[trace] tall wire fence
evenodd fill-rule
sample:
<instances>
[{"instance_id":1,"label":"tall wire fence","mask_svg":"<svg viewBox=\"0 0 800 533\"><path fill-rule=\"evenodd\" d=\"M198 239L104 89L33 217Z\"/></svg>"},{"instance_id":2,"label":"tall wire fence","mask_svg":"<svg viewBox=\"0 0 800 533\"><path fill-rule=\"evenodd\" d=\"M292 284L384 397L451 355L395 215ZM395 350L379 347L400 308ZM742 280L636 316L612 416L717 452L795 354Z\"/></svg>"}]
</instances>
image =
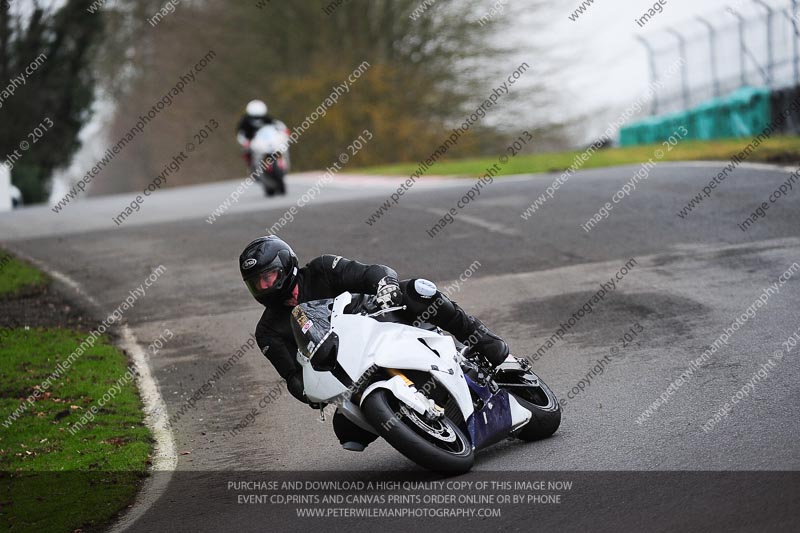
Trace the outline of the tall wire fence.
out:
<instances>
[{"instance_id":1,"label":"tall wire fence","mask_svg":"<svg viewBox=\"0 0 800 533\"><path fill-rule=\"evenodd\" d=\"M650 113L654 115L684 110L715 97L723 96L741 87L768 87L774 90L800 85L800 11L797 0L784 0L780 2L759 0L736 0L719 12L688 20L677 26L639 38L640 43L647 49L651 81L661 78L663 85L653 101ZM680 59L684 59L682 70L677 76L663 76L664 72Z\"/></svg>"}]
</instances>

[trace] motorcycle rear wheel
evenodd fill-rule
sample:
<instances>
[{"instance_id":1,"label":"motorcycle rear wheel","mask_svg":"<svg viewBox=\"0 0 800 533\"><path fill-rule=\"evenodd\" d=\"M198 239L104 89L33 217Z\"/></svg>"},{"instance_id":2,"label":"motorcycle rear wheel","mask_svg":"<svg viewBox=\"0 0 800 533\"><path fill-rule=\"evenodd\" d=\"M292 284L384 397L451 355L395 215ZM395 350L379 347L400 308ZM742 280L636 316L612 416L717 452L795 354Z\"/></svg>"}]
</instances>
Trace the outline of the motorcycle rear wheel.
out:
<instances>
[{"instance_id":1,"label":"motorcycle rear wheel","mask_svg":"<svg viewBox=\"0 0 800 533\"><path fill-rule=\"evenodd\" d=\"M427 421L412 409L404 405L387 389L377 389L366 398L362 404L362 411L375 430L393 447L409 459L426 469L450 475L462 474L470 470L474 462L474 450L470 441L454 422L445 417L433 422Z\"/></svg>"},{"instance_id":2,"label":"motorcycle rear wheel","mask_svg":"<svg viewBox=\"0 0 800 533\"><path fill-rule=\"evenodd\" d=\"M533 441L543 439L552 436L560 426L561 416L561 407L555 395L543 381L533 372L504 372L495 378L499 383L509 383L519 385L530 385L530 387L507 387L506 390L526 409L531 412L532 418L515 436L525 441Z\"/></svg>"}]
</instances>

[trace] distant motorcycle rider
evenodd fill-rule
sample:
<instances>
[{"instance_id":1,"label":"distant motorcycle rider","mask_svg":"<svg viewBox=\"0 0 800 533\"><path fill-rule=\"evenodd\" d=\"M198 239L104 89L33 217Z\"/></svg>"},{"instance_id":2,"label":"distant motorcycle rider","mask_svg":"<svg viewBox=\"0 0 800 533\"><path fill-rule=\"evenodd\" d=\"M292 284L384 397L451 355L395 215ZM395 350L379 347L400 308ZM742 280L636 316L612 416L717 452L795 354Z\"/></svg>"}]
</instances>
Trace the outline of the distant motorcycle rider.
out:
<instances>
[{"instance_id":1,"label":"distant motorcycle rider","mask_svg":"<svg viewBox=\"0 0 800 533\"><path fill-rule=\"evenodd\" d=\"M268 114L268 107L262 100L252 100L247 104L245 114L241 119L238 126L237 139L241 145L249 144L258 130L262 127L277 122L274 118Z\"/></svg>"},{"instance_id":2,"label":"distant motorcycle rider","mask_svg":"<svg viewBox=\"0 0 800 533\"><path fill-rule=\"evenodd\" d=\"M481 358L493 368L504 362L509 353L507 344L438 290L432 282L422 279L398 281L396 271L386 266L365 264L335 255L321 255L300 269L297 257L289 245L277 236L271 235L258 238L246 246L239 259L240 272L246 285L255 299L266 307L256 327L256 340L261 350L286 382L288 391L301 402L310 403L304 392L302 369L296 358L297 349L290 324L292 308L300 303L322 299L334 298L345 291L355 293L376 295L376 302L383 308L407 305L402 317L410 324L427 312L430 316L426 321L445 330L469 346L468 356ZM338 411L333 416L334 431L345 449L360 452L377 437L354 424Z\"/></svg>"},{"instance_id":3,"label":"distant motorcycle rider","mask_svg":"<svg viewBox=\"0 0 800 533\"><path fill-rule=\"evenodd\" d=\"M250 143L260 128L273 124L279 125L285 127L282 122L269 115L267 106L262 100L252 100L247 104L245 114L240 120L237 131L237 140L244 150L244 156L247 162L249 168L252 164L252 154L250 150Z\"/></svg>"}]
</instances>

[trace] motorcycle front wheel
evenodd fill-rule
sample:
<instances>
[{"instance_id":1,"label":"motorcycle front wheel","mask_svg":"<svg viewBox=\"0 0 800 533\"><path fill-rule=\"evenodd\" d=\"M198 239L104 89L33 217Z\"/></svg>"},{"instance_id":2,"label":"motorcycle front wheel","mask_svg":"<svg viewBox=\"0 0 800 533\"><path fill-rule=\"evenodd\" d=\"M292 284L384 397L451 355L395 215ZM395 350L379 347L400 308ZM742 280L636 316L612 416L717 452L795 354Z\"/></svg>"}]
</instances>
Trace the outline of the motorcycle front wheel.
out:
<instances>
[{"instance_id":1,"label":"motorcycle front wheel","mask_svg":"<svg viewBox=\"0 0 800 533\"><path fill-rule=\"evenodd\" d=\"M453 421L444 416L432 422L401 402L387 389L377 389L366 398L362 404L362 411L375 430L393 447L409 459L421 466L430 470L451 475L466 473L470 470L474 462L474 450L470 441Z\"/></svg>"}]
</instances>

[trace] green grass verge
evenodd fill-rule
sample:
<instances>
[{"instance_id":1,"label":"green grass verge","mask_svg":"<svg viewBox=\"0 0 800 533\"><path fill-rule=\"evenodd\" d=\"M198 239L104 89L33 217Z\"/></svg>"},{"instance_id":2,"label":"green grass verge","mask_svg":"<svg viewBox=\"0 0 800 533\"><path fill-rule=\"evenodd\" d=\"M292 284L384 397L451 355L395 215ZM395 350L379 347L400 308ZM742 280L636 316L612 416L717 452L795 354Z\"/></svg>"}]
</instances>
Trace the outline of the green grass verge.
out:
<instances>
[{"instance_id":1,"label":"green grass verge","mask_svg":"<svg viewBox=\"0 0 800 533\"><path fill-rule=\"evenodd\" d=\"M662 161L720 160L729 160L749 143L750 139L727 139L716 141L682 141L670 151L665 153ZM559 172L566 170L584 150L577 151L520 155L510 158L507 164L503 165L498 175L506 175L532 173ZM582 168L596 168L641 163L650 159L657 159L654 155L655 149L664 149L663 145L652 145L609 149L596 151L585 163ZM800 137L773 137L760 145L746 161L752 162L800 162ZM498 157L455 160L440 160L426 173L430 175L450 175L470 177L476 177L485 173L486 169L498 162ZM418 162L413 162L356 169L355 172L379 175L410 175L417 170Z\"/></svg>"},{"instance_id":2,"label":"green grass verge","mask_svg":"<svg viewBox=\"0 0 800 533\"><path fill-rule=\"evenodd\" d=\"M40 287L44 285L48 282L47 276L37 269L0 249L0 297L16 293L24 289L31 288Z\"/></svg>"},{"instance_id":3,"label":"green grass verge","mask_svg":"<svg viewBox=\"0 0 800 533\"><path fill-rule=\"evenodd\" d=\"M152 442L150 432L143 424L142 405L124 355L102 336L78 358L30 404L26 400L87 337L87 333L63 329L0 329L0 502L0 530L21 531L73 531L79 528L95 529L106 523L134 499L139 482L145 473ZM91 413L94 406L94 419L71 433L84 414ZM8 415L18 413L16 420Z\"/></svg>"}]
</instances>

